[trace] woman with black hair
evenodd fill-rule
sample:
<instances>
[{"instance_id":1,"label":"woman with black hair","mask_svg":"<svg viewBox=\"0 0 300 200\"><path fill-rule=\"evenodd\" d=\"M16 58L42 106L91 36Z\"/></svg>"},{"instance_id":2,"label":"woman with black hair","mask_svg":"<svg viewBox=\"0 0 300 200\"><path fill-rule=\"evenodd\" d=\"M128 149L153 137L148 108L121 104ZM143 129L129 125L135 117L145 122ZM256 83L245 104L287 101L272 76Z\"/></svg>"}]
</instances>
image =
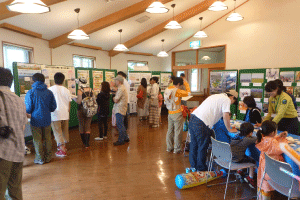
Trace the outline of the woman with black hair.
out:
<instances>
[{"instance_id":1,"label":"woman with black hair","mask_svg":"<svg viewBox=\"0 0 300 200\"><path fill-rule=\"evenodd\" d=\"M254 124L261 124L262 120L261 115L261 110L258 108L257 107L255 100L252 96L248 96L243 99L244 106L245 105L247 108L246 114L244 120L246 122L248 122Z\"/></svg>"},{"instance_id":2,"label":"woman with black hair","mask_svg":"<svg viewBox=\"0 0 300 200\"><path fill-rule=\"evenodd\" d=\"M278 125L278 130L283 131L287 131L292 134L299 135L299 126L298 115L294 105L291 97L285 92L284 93L284 88L276 81L271 81L266 84L265 88L266 92L270 94L269 105L268 114L265 119L266 120L271 120L273 117L273 121L277 123Z\"/></svg>"},{"instance_id":3,"label":"woman with black hair","mask_svg":"<svg viewBox=\"0 0 300 200\"><path fill-rule=\"evenodd\" d=\"M142 96L140 98L138 97L137 102L137 110L140 121L141 119L142 121L143 117L147 117L146 112L145 114L146 109L145 111L145 105L147 98L147 80L144 78L142 78L141 83L142 84L138 87L137 92L138 96L140 93L142 93Z\"/></svg>"},{"instance_id":4,"label":"woman with black hair","mask_svg":"<svg viewBox=\"0 0 300 200\"><path fill-rule=\"evenodd\" d=\"M150 83L152 86L150 92L150 98L149 103L150 107L149 118L149 123L155 128L159 126L159 105L158 96L159 92L158 77L152 77L152 81L150 78Z\"/></svg>"}]
</instances>

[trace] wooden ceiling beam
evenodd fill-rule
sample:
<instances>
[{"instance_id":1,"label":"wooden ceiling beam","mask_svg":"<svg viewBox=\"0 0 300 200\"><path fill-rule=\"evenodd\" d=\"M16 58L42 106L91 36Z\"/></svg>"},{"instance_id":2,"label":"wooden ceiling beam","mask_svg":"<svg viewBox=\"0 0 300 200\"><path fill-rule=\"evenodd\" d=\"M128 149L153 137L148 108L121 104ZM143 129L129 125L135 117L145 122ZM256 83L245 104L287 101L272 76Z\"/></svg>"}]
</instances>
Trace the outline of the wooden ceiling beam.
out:
<instances>
[{"instance_id":1,"label":"wooden ceiling beam","mask_svg":"<svg viewBox=\"0 0 300 200\"><path fill-rule=\"evenodd\" d=\"M135 4L118 11L95 21L81 27L79 28L85 32L85 33L90 34L112 25L142 13L146 11L144 10L156 0L144 0ZM60 46L68 43L72 41L72 40L67 38L70 32L69 32L50 40L49 45L50 48L56 48ZM164 4L172 1L174 0L160 0L160 2Z\"/></svg>"},{"instance_id":2,"label":"wooden ceiling beam","mask_svg":"<svg viewBox=\"0 0 300 200\"><path fill-rule=\"evenodd\" d=\"M70 45L79 47L91 49L96 50L102 50L102 48L100 47L88 45L79 43L71 43Z\"/></svg>"},{"instance_id":3,"label":"wooden ceiling beam","mask_svg":"<svg viewBox=\"0 0 300 200\"><path fill-rule=\"evenodd\" d=\"M13 12L9 11L6 6L12 3L13 1L14 0L11 0L7 1L0 3L0 20L2 20L12 17L22 14L23 13ZM43 0L44 3L48 6L50 6L64 1L68 1L66 0Z\"/></svg>"},{"instance_id":4,"label":"wooden ceiling beam","mask_svg":"<svg viewBox=\"0 0 300 200\"><path fill-rule=\"evenodd\" d=\"M153 54L149 53L133 52L129 51L130 52L126 52L126 54L138 55L147 56L155 56Z\"/></svg>"},{"instance_id":5,"label":"wooden ceiling beam","mask_svg":"<svg viewBox=\"0 0 300 200\"><path fill-rule=\"evenodd\" d=\"M2 23L1 25L0 23L0 28L8 29L9 30L23 34L34 37L38 38L42 38L42 34L36 33L22 28L6 23Z\"/></svg>"},{"instance_id":6,"label":"wooden ceiling beam","mask_svg":"<svg viewBox=\"0 0 300 200\"><path fill-rule=\"evenodd\" d=\"M168 29L163 28L174 18L172 18L168 20L145 32L126 42L123 44L128 48L130 48L138 44L143 42L148 39ZM179 23L183 22L205 11L209 8L209 6L215 2L215 0L205 0L200 3L189 9L175 16L175 20ZM119 52L111 50L109 53L110 56L114 56L122 52ZM220 1L224 1L226 0L222 0Z\"/></svg>"}]
</instances>

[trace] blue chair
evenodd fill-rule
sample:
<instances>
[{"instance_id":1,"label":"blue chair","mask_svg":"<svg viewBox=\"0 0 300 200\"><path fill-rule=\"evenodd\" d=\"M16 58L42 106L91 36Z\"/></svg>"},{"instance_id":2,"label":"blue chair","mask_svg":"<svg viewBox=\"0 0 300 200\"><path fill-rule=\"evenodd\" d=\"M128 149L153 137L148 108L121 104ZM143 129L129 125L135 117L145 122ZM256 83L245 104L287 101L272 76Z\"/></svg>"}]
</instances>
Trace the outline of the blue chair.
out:
<instances>
[{"instance_id":1,"label":"blue chair","mask_svg":"<svg viewBox=\"0 0 300 200\"><path fill-rule=\"evenodd\" d=\"M212 144L212 148L210 160L209 165L209 173L212 169L212 165L214 161L215 162L220 166L229 170L228 172L227 181L223 183L215 184L213 185L215 185L226 184L224 199L226 198L226 195L228 184L229 183L237 182L235 181L237 180L229 182L229 179L230 171L234 171L242 169L250 168L255 166L255 164L251 163L236 163L232 162L232 155L231 148L229 144L225 142L221 142L216 140L212 137L211 138ZM212 185L206 185L209 186L214 186Z\"/></svg>"},{"instance_id":2,"label":"blue chair","mask_svg":"<svg viewBox=\"0 0 300 200\"><path fill-rule=\"evenodd\" d=\"M259 198L261 187L266 173L270 178L270 180L267 180L268 182L275 190L288 197L288 199L293 198L299 198L300 196L299 188L299 184L297 180L294 179L285 173L281 171L280 170L280 166L288 171L292 172L292 168L291 168L290 164L283 162L275 160L267 155L266 153L265 156L265 168L258 192L257 198L258 196Z\"/></svg>"}]
</instances>

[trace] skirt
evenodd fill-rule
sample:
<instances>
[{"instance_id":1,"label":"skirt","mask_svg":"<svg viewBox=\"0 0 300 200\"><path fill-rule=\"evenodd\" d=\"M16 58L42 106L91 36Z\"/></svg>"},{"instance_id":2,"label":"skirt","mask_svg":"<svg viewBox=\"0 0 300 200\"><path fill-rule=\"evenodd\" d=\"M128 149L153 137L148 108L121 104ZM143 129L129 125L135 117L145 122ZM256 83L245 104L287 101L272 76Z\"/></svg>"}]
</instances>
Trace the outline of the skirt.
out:
<instances>
[{"instance_id":1,"label":"skirt","mask_svg":"<svg viewBox=\"0 0 300 200\"><path fill-rule=\"evenodd\" d=\"M149 123L154 125L158 125L159 123L159 107L155 107L151 106L148 108L150 109L149 116Z\"/></svg>"}]
</instances>

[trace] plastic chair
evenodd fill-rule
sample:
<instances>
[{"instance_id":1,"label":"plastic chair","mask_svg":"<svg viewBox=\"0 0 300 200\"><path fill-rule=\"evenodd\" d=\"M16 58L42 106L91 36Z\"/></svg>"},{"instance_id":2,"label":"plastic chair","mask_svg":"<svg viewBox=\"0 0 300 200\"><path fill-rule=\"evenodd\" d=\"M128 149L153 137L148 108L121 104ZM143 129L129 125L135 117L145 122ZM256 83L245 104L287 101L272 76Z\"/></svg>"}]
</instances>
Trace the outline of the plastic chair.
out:
<instances>
[{"instance_id":1,"label":"plastic chair","mask_svg":"<svg viewBox=\"0 0 300 200\"><path fill-rule=\"evenodd\" d=\"M265 156L265 168L258 192L257 198L258 196L259 198L261 187L266 173L270 178L270 180L267 180L268 182L275 190L288 197L289 198L287 199L300 197L299 186L299 185L298 181L294 179L280 170L279 168L281 167L291 172L292 172L292 168L291 168L290 164L283 162L275 160L267 155L266 153Z\"/></svg>"},{"instance_id":2,"label":"plastic chair","mask_svg":"<svg viewBox=\"0 0 300 200\"><path fill-rule=\"evenodd\" d=\"M253 167L255 167L255 164L251 163L236 163L232 162L232 154L230 145L227 143L218 141L211 137L212 144L211 159L210 157L209 168L209 172L211 171L213 162L215 162L220 166L229 170L228 172L227 181L223 183L215 184L214 185L219 185L227 183L226 184L225 192L224 196L224 200L226 197L227 190L228 186L228 183L232 183L237 181L233 181L229 182L229 178L230 172L231 171ZM208 187L213 185L207 185Z\"/></svg>"}]
</instances>

